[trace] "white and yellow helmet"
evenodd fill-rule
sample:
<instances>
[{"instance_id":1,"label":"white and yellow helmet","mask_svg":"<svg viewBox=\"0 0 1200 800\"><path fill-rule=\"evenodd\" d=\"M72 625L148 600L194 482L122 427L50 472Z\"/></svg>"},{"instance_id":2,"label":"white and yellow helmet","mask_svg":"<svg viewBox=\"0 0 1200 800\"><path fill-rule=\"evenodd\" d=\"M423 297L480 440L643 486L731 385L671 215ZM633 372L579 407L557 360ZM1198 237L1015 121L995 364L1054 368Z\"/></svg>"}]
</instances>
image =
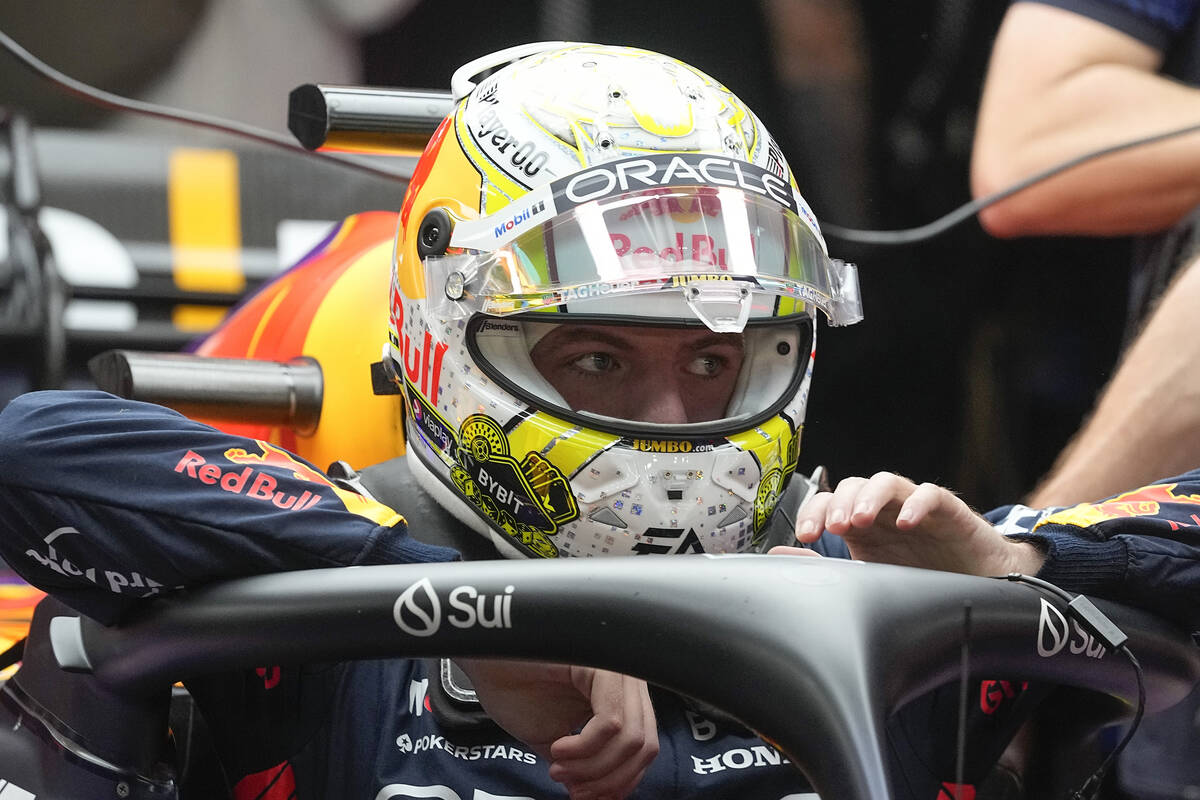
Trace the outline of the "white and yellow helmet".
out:
<instances>
[{"instance_id":1,"label":"white and yellow helmet","mask_svg":"<svg viewBox=\"0 0 1200 800\"><path fill-rule=\"evenodd\" d=\"M747 551L756 546L796 464L815 347L815 308L839 326L861 318L854 267L829 258L815 218L803 200L779 148L758 119L725 87L680 61L644 50L587 44L546 43L515 48L469 64L454 74L457 109L444 121L419 162L403 205L395 249L388 360L406 397L408 460L423 486L465 523L490 537L502 554L541 557ZM742 365L721 415L677 425L573 408L532 363L531 350L558 325L688 326L738 338ZM476 75L501 66L476 84Z\"/></svg>"}]
</instances>

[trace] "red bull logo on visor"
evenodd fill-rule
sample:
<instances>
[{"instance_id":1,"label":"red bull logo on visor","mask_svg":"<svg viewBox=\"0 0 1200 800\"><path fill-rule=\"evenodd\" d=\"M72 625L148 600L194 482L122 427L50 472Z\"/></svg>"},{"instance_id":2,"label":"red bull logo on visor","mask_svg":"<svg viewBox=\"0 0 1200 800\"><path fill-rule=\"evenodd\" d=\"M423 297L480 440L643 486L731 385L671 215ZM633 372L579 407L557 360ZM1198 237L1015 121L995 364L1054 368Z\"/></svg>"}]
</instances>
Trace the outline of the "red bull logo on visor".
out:
<instances>
[{"instance_id":1,"label":"red bull logo on visor","mask_svg":"<svg viewBox=\"0 0 1200 800\"><path fill-rule=\"evenodd\" d=\"M1081 504L1052 514L1039 521L1038 526L1054 523L1075 525L1085 527L1113 519L1157 515L1164 513L1163 506L1180 504L1200 506L1200 495L1194 494L1175 495L1174 491L1178 483L1152 485L1122 494L1104 502L1092 504ZM1178 521L1167 520L1173 529L1181 525L1200 525L1200 514L1194 512L1185 515L1181 513Z\"/></svg>"},{"instance_id":2,"label":"red bull logo on visor","mask_svg":"<svg viewBox=\"0 0 1200 800\"><path fill-rule=\"evenodd\" d=\"M322 490L328 488L339 499L346 509L384 525L393 525L401 519L395 511L363 496L336 486L323 473L270 443L256 440L261 452L254 453L241 448L230 448L223 453L224 457L234 468L211 462L195 451L188 450L175 466L174 471L207 485L215 486L224 491L271 503L282 510L308 510L323 498ZM299 492L280 490L279 479L261 468L273 468L314 486Z\"/></svg>"}]
</instances>

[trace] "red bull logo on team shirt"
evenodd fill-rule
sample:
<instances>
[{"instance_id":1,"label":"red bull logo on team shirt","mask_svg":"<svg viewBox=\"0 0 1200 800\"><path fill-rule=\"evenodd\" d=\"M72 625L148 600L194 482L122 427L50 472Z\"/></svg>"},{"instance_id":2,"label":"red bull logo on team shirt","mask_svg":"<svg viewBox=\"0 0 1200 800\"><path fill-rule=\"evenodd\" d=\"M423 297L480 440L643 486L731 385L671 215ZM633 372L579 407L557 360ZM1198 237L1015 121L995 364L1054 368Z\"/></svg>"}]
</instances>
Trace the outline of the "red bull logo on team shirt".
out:
<instances>
[{"instance_id":1,"label":"red bull logo on team shirt","mask_svg":"<svg viewBox=\"0 0 1200 800\"><path fill-rule=\"evenodd\" d=\"M299 479L332 487L333 485L324 474L294 457L288 452L265 442L257 441L262 451L259 455L240 448L232 448L225 451L224 455L231 463L274 467L284 470L290 470L293 476Z\"/></svg>"},{"instance_id":2,"label":"red bull logo on team shirt","mask_svg":"<svg viewBox=\"0 0 1200 800\"><path fill-rule=\"evenodd\" d=\"M312 507L322 498L308 489L297 495L278 491L278 480L271 475L247 465L240 470L223 470L220 465L208 462L204 457L189 449L175 466L175 471L208 485L219 486L223 491L269 502L284 510L301 510ZM235 463L247 463L234 459L247 457L246 450L234 449L226 452L226 456ZM293 472L298 477L305 480L311 479ZM264 463L265 459L259 457L256 463Z\"/></svg>"},{"instance_id":3,"label":"red bull logo on team shirt","mask_svg":"<svg viewBox=\"0 0 1200 800\"><path fill-rule=\"evenodd\" d=\"M1177 483L1152 485L1119 495L1101 503L1079 505L1059 511L1046 517L1039 522L1038 526L1054 523L1075 525L1085 527L1113 519L1160 515L1164 515L1163 505L1182 504L1200 506L1200 494L1186 494L1178 495L1174 493ZM1200 525L1200 514L1183 512L1177 520L1166 520L1174 530L1181 525Z\"/></svg>"},{"instance_id":4,"label":"red bull logo on team shirt","mask_svg":"<svg viewBox=\"0 0 1200 800\"><path fill-rule=\"evenodd\" d=\"M323 498L322 489L327 488L339 499L346 509L383 525L395 525L401 518L395 511L373 500L335 485L323 473L293 456L285 450L261 440L255 440L261 452L254 453L242 448L231 448L222 453L233 469L211 462L195 451L188 450L175 466L174 471L205 484L218 487L224 491L271 503L280 509L301 511L312 508ZM297 479L316 485L299 493L280 490L278 478L261 468L276 468Z\"/></svg>"}]
</instances>

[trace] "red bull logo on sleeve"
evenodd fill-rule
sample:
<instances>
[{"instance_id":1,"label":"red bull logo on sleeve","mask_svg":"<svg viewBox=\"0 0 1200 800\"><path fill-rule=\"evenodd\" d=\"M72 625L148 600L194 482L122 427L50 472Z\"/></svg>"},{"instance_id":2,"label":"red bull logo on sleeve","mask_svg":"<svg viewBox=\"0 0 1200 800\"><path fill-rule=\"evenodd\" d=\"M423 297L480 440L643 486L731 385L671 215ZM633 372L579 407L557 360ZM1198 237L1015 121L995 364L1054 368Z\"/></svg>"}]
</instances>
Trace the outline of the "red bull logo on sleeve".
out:
<instances>
[{"instance_id":1,"label":"red bull logo on sleeve","mask_svg":"<svg viewBox=\"0 0 1200 800\"><path fill-rule=\"evenodd\" d=\"M231 448L222 453L233 469L210 461L195 451L187 450L173 470L187 477L230 493L267 502L283 510L303 511L314 507L325 496L324 489L330 490L346 509L383 525L395 525L401 518L394 510L354 492L336 486L324 474L280 448L260 440L255 440L261 452L255 453L242 448ZM273 468L314 486L298 492L281 489L279 479L262 468Z\"/></svg>"},{"instance_id":2,"label":"red bull logo on sleeve","mask_svg":"<svg viewBox=\"0 0 1200 800\"><path fill-rule=\"evenodd\" d=\"M1036 527L1052 523L1073 525L1085 527L1113 519L1165 515L1169 515L1163 506L1180 505L1200 506L1200 494L1174 494L1177 483L1152 485L1119 495L1104 502L1092 504L1080 504L1049 515L1041 520ZM1200 525L1200 508L1195 511L1179 510L1177 519L1166 519L1173 530L1183 526Z\"/></svg>"},{"instance_id":3,"label":"red bull logo on sleeve","mask_svg":"<svg viewBox=\"0 0 1200 800\"><path fill-rule=\"evenodd\" d=\"M175 466L175 472L183 474L204 484L216 486L227 492L269 502L283 510L301 510L312 507L321 499L319 494L306 490L299 494L288 494L278 490L278 480L273 476L248 465L239 470L223 470L220 465L208 462L204 457L189 449ZM238 459L243 457L256 458L247 454L245 450L236 449L225 452L233 463L247 463ZM256 463L263 463L265 459L258 457ZM306 481L312 479L297 474Z\"/></svg>"}]
</instances>

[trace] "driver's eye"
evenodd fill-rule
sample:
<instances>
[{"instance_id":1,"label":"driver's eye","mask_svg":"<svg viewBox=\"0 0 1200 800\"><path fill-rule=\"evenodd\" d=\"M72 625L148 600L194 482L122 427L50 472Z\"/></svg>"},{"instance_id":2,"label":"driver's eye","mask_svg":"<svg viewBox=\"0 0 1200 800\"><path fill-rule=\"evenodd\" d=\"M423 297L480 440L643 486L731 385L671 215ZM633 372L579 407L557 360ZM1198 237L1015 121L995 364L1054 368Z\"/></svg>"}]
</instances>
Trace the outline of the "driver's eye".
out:
<instances>
[{"instance_id":1,"label":"driver's eye","mask_svg":"<svg viewBox=\"0 0 1200 800\"><path fill-rule=\"evenodd\" d=\"M615 368L616 364L615 360L610 354L601 352L593 352L580 357L573 362L573 366L585 371L597 373L610 371Z\"/></svg>"},{"instance_id":2,"label":"driver's eye","mask_svg":"<svg viewBox=\"0 0 1200 800\"><path fill-rule=\"evenodd\" d=\"M712 355L706 355L697 357L690 362L688 366L688 371L695 375L705 377L711 377L716 375L721 372L726 365L725 359Z\"/></svg>"}]
</instances>

